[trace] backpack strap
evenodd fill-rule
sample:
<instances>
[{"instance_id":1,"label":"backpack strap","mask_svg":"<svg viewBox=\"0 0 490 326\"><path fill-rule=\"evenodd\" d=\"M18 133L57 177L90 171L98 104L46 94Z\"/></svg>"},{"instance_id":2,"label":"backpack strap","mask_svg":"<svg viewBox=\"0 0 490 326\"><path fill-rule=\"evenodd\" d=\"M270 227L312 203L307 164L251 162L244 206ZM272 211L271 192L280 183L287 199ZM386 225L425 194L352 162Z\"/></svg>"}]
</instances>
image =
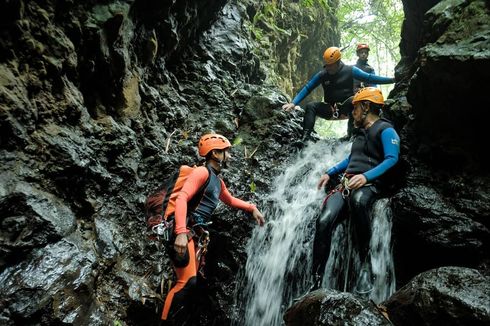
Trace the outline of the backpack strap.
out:
<instances>
[{"instance_id":1,"label":"backpack strap","mask_svg":"<svg viewBox=\"0 0 490 326\"><path fill-rule=\"evenodd\" d=\"M188 202L188 212L193 211L197 206L201 200L204 194L205 189L206 189L210 182L211 177L211 173L213 173L208 165L205 165L208 171L208 177L206 181L199 189L190 201ZM190 206L191 209L189 209Z\"/></svg>"},{"instance_id":2,"label":"backpack strap","mask_svg":"<svg viewBox=\"0 0 490 326\"><path fill-rule=\"evenodd\" d=\"M198 190L190 200L189 199L187 212L193 211L198 205L202 198L204 194L205 189L206 189L210 182L212 172L210 167L206 165L205 166L208 171L208 177L206 181L202 184ZM170 221L174 219L174 213L173 213L166 220ZM166 203L164 202L162 207L166 207ZM168 197L170 197L170 192L172 191L168 192ZM166 199L168 203L168 199L166 198Z\"/></svg>"},{"instance_id":3,"label":"backpack strap","mask_svg":"<svg viewBox=\"0 0 490 326\"><path fill-rule=\"evenodd\" d=\"M169 181L167 186L166 188L165 195L162 201L161 208L162 216L166 215L165 214L165 209L167 206L170 199L170 197L173 191L172 191L176 181L178 179L180 172L180 168L179 171L175 172L172 176L170 181Z\"/></svg>"}]
</instances>

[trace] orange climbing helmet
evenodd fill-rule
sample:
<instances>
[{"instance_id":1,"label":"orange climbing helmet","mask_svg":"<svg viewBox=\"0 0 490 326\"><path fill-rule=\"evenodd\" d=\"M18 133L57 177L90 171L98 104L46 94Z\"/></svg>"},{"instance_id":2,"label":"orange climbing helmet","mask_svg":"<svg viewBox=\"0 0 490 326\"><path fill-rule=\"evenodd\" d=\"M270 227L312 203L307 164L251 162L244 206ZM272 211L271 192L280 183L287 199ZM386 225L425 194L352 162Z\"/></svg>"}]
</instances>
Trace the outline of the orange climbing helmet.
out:
<instances>
[{"instance_id":1,"label":"orange climbing helmet","mask_svg":"<svg viewBox=\"0 0 490 326\"><path fill-rule=\"evenodd\" d=\"M232 146L228 139L222 135L216 134L204 134L200 139L198 145L199 155L204 158L211 150L218 149L222 150L223 149L229 148Z\"/></svg>"},{"instance_id":2,"label":"orange climbing helmet","mask_svg":"<svg viewBox=\"0 0 490 326\"><path fill-rule=\"evenodd\" d=\"M360 43L357 45L356 52L360 51L358 50L367 49L369 52L370 50L370 49L368 45L369 44L364 43Z\"/></svg>"},{"instance_id":3,"label":"orange climbing helmet","mask_svg":"<svg viewBox=\"0 0 490 326\"><path fill-rule=\"evenodd\" d=\"M328 65L333 64L340 60L341 58L341 52L339 48L337 47L329 47L324 51L323 58L326 64Z\"/></svg>"},{"instance_id":4,"label":"orange climbing helmet","mask_svg":"<svg viewBox=\"0 0 490 326\"><path fill-rule=\"evenodd\" d=\"M384 104L384 99L381 90L375 87L364 87L366 88L361 88L354 96L352 103L355 104L362 101L370 101L370 102L382 105Z\"/></svg>"}]
</instances>

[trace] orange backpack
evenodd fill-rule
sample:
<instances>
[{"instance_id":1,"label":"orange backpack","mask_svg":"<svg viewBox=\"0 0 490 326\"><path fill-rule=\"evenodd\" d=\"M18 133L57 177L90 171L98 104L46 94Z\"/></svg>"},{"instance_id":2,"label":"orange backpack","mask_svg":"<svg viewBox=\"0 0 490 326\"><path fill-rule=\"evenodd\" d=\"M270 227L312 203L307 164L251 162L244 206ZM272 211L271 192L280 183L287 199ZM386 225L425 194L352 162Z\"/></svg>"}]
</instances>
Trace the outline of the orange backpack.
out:
<instances>
[{"instance_id":1,"label":"orange backpack","mask_svg":"<svg viewBox=\"0 0 490 326\"><path fill-rule=\"evenodd\" d=\"M148 228L150 229L166 220L175 213L175 201L186 180L191 173L197 166L182 165L172 176L165 180L162 185L150 194L147 198L145 203L146 223ZM203 184L199 190L188 203L188 212L193 211L197 206L201 200L205 189L209 182L210 178L208 177L207 181ZM211 172L208 167L209 176Z\"/></svg>"}]
</instances>

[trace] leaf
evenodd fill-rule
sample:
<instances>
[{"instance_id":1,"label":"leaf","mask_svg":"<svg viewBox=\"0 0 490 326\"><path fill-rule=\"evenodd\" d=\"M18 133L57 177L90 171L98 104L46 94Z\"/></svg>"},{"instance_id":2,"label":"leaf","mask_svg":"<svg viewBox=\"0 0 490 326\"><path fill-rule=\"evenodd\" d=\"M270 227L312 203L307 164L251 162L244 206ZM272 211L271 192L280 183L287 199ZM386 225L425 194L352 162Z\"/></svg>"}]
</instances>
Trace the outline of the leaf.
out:
<instances>
[{"instance_id":1,"label":"leaf","mask_svg":"<svg viewBox=\"0 0 490 326\"><path fill-rule=\"evenodd\" d=\"M250 186L250 191L253 193L255 193L256 189L256 185L253 180L252 180L249 186Z\"/></svg>"},{"instance_id":2,"label":"leaf","mask_svg":"<svg viewBox=\"0 0 490 326\"><path fill-rule=\"evenodd\" d=\"M231 144L235 145L233 146L241 144L243 141L243 139L241 137L237 136L233 141L233 143Z\"/></svg>"}]
</instances>

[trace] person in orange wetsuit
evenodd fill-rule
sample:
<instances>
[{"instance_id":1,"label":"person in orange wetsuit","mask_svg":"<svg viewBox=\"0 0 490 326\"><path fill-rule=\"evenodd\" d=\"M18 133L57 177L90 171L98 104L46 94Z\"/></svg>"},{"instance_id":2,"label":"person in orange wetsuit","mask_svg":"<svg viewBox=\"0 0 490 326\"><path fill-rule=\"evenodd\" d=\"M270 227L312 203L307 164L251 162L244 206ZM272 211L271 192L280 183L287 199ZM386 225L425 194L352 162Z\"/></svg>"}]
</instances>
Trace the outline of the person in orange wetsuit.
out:
<instances>
[{"instance_id":1,"label":"person in orange wetsuit","mask_svg":"<svg viewBox=\"0 0 490 326\"><path fill-rule=\"evenodd\" d=\"M261 227L265 222L264 217L255 205L234 197L230 193L222 179L218 176L222 169L226 167L231 157L230 152L231 144L227 138L218 134L206 134L200 138L198 145L199 155L207 160L205 165L196 168L187 178L175 202L174 233L175 240L170 251L170 255L177 277L177 281L175 285L169 292L166 298L161 318L164 323L172 323L180 325L191 313L186 304L195 295L196 285L196 278L199 267L196 258L197 243L194 238L193 225L205 226L209 221L220 200L229 206L249 212ZM188 203L196 195L203 194L195 209L188 211Z\"/></svg>"}]
</instances>

